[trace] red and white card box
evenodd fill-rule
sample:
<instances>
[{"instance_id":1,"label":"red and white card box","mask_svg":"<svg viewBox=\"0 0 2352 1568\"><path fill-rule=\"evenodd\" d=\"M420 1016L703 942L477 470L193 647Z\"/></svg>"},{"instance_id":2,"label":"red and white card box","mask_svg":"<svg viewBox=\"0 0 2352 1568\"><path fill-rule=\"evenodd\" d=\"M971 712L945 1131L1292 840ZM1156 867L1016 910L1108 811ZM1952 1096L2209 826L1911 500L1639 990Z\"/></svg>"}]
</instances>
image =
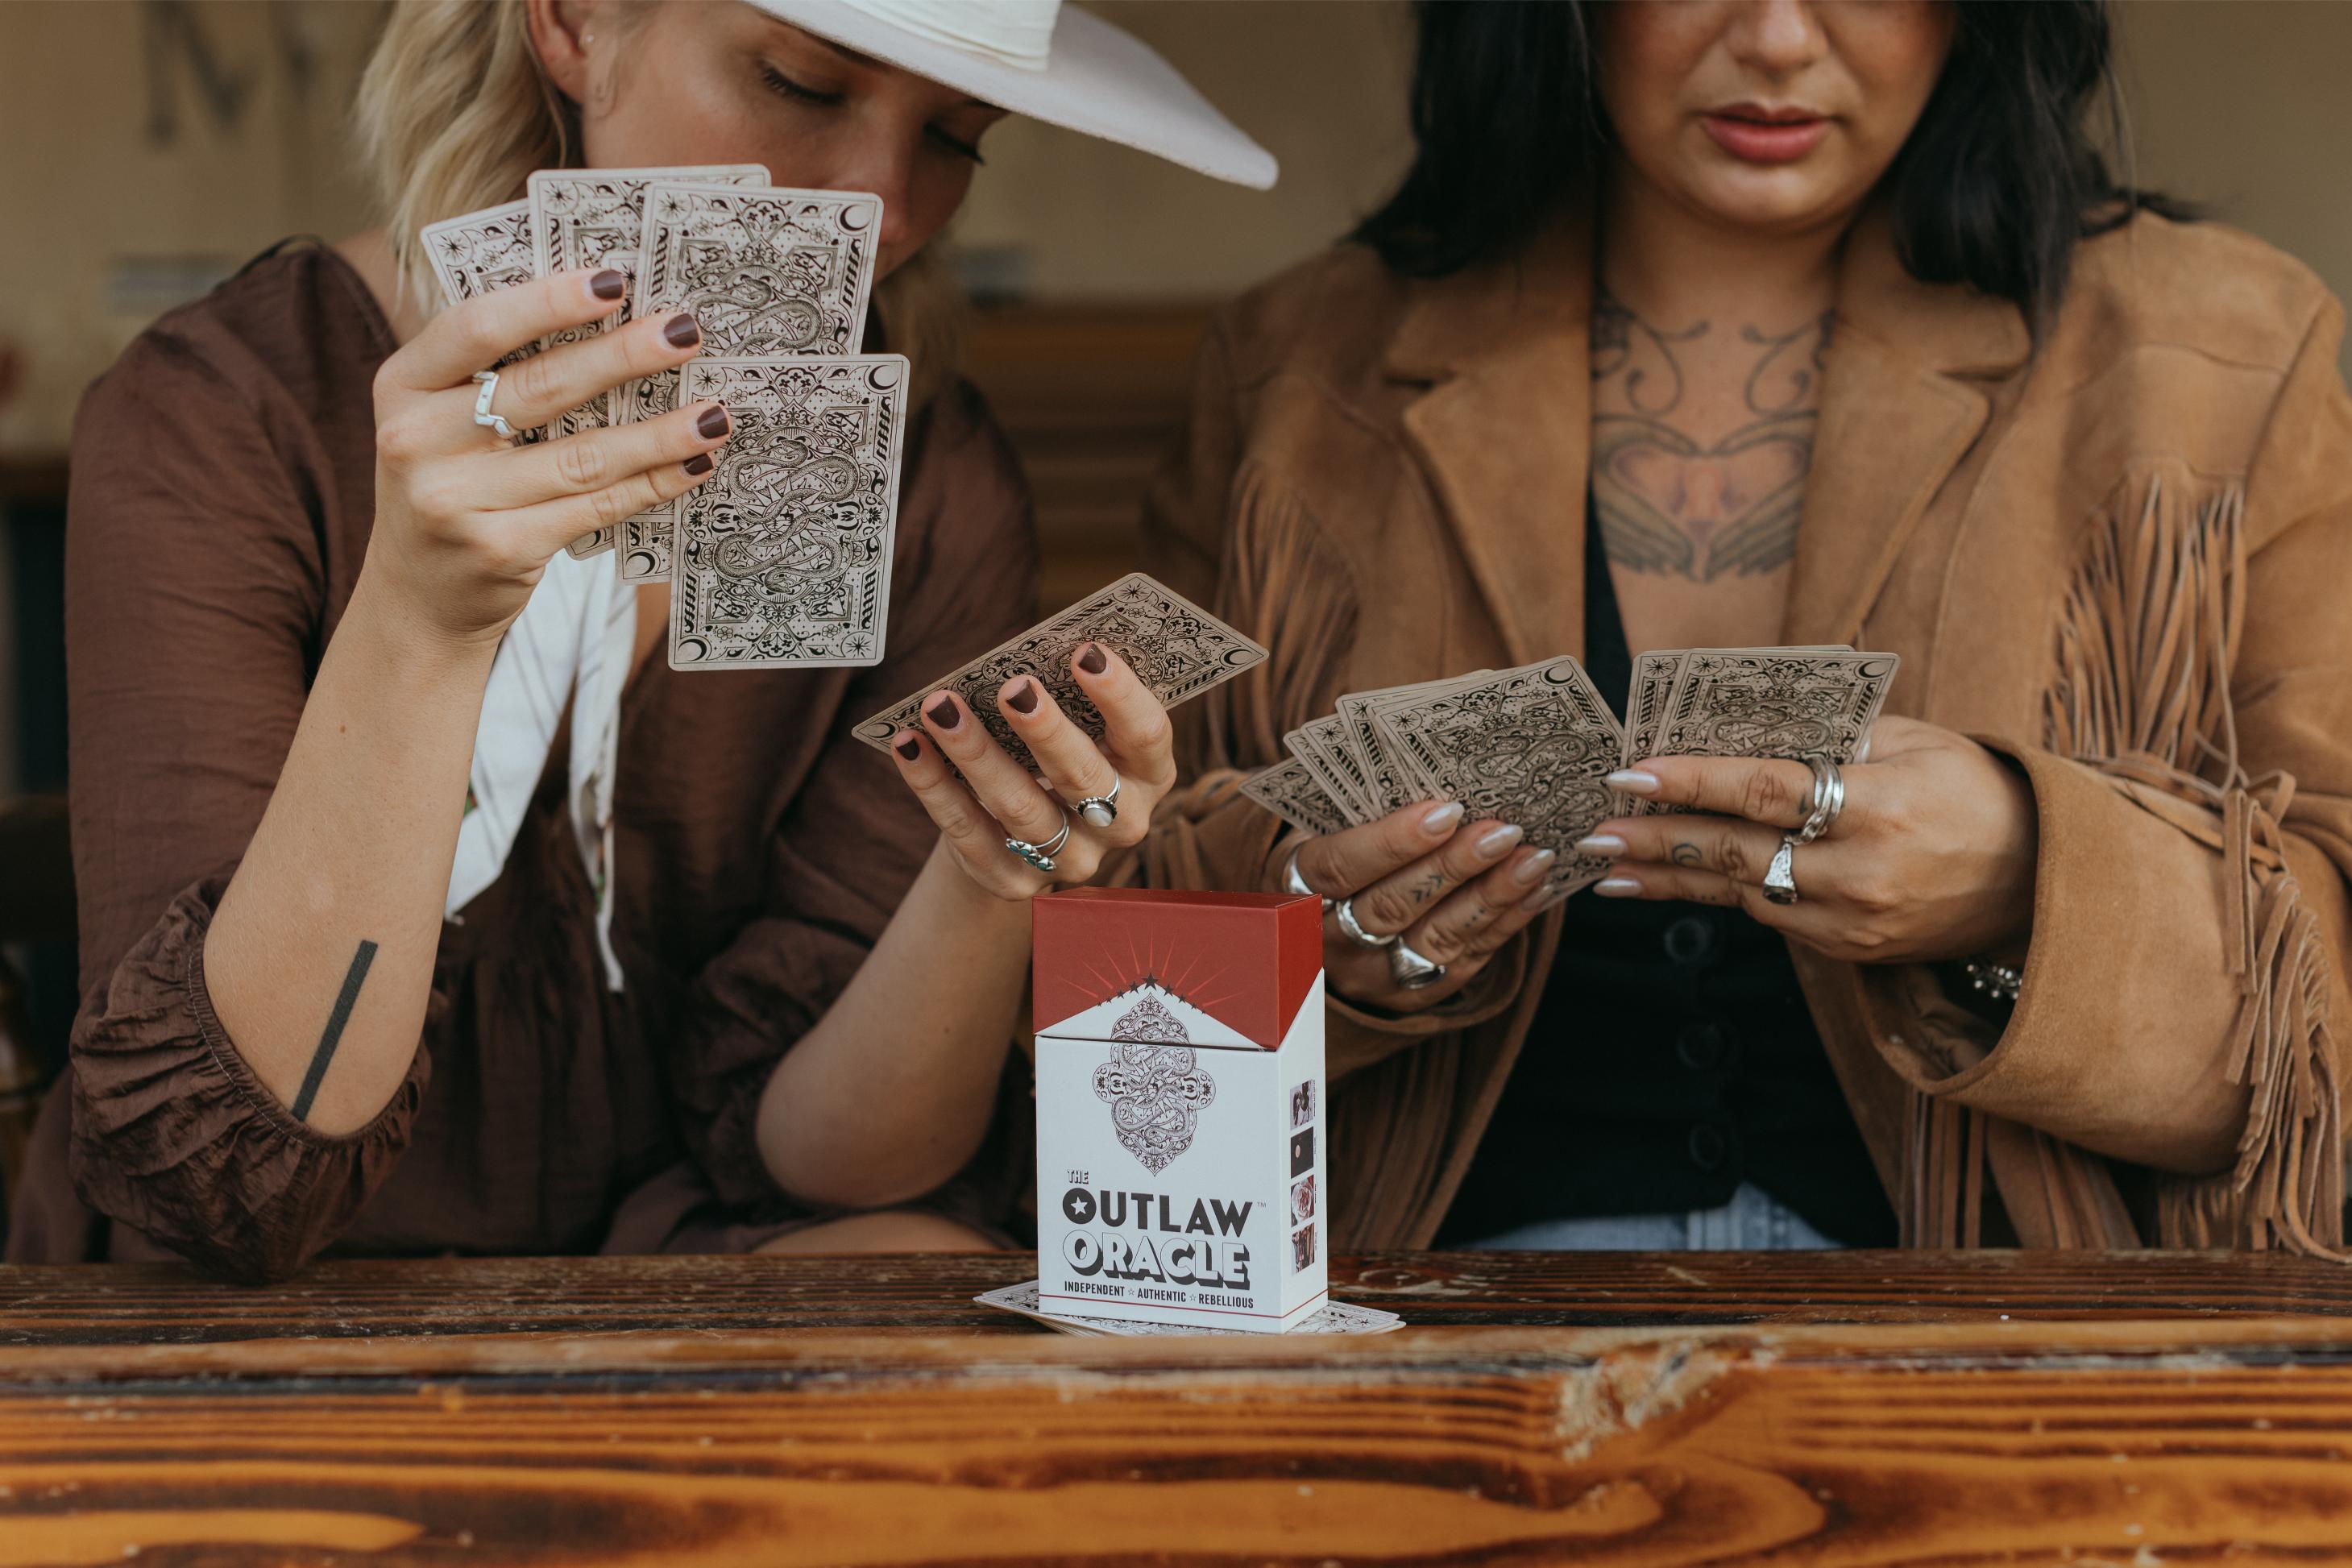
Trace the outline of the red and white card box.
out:
<instances>
[{"instance_id":1,"label":"red and white card box","mask_svg":"<svg viewBox=\"0 0 2352 1568\"><path fill-rule=\"evenodd\" d=\"M1326 1301L1324 1003L1320 902L1307 896L1080 888L1034 901L1039 1294L1044 1310L1106 1318L1279 1332L1302 1321Z\"/></svg>"}]
</instances>

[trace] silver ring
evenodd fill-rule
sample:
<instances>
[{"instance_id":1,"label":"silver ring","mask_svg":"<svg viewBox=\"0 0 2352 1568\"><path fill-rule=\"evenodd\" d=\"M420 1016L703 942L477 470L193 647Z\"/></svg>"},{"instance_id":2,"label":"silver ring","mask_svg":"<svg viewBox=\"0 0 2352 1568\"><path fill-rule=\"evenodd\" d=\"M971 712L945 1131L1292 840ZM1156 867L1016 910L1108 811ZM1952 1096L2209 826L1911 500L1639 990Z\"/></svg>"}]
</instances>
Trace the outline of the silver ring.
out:
<instances>
[{"instance_id":1,"label":"silver ring","mask_svg":"<svg viewBox=\"0 0 2352 1568\"><path fill-rule=\"evenodd\" d=\"M499 376L496 371L482 371L474 373L472 379L480 385L473 415L473 423L492 429L499 437L511 440L516 434L505 418L490 411L490 405L497 391Z\"/></svg>"},{"instance_id":2,"label":"silver ring","mask_svg":"<svg viewBox=\"0 0 2352 1568\"><path fill-rule=\"evenodd\" d=\"M1841 816L1844 803L1844 786L1841 769L1832 758L1816 752L1803 756L1813 775L1807 817L1794 836L1797 845L1808 844L1826 834Z\"/></svg>"},{"instance_id":3,"label":"silver ring","mask_svg":"<svg viewBox=\"0 0 2352 1568\"><path fill-rule=\"evenodd\" d=\"M1045 844L1041 845L1009 837L1004 840L1006 848L1040 871L1050 874L1057 869L1057 862L1052 858L1066 844L1071 833L1071 824L1066 819L1062 825L1060 832Z\"/></svg>"},{"instance_id":4,"label":"silver ring","mask_svg":"<svg viewBox=\"0 0 2352 1568\"><path fill-rule=\"evenodd\" d=\"M1305 881L1297 867L1298 847L1295 847L1286 860L1283 877L1284 890L1291 895L1318 898L1324 910L1331 909L1334 900L1320 895Z\"/></svg>"},{"instance_id":5,"label":"silver ring","mask_svg":"<svg viewBox=\"0 0 2352 1568\"><path fill-rule=\"evenodd\" d=\"M1398 935L1377 936L1366 931L1359 922L1352 909L1352 896L1339 900L1332 906L1333 914L1343 934L1357 945L1372 949L1387 948L1400 942Z\"/></svg>"},{"instance_id":6,"label":"silver ring","mask_svg":"<svg viewBox=\"0 0 2352 1568\"><path fill-rule=\"evenodd\" d=\"M1767 900L1777 905L1791 905L1799 901L1800 895L1793 876L1793 851L1802 841L1794 833L1783 836L1763 879L1762 889Z\"/></svg>"},{"instance_id":7,"label":"silver ring","mask_svg":"<svg viewBox=\"0 0 2352 1568\"><path fill-rule=\"evenodd\" d=\"M1419 990L1439 983L1447 975L1446 966L1430 960L1400 940L1395 939L1388 952L1389 968L1393 983L1402 990Z\"/></svg>"},{"instance_id":8,"label":"silver ring","mask_svg":"<svg viewBox=\"0 0 2352 1568\"><path fill-rule=\"evenodd\" d=\"M1087 825L1098 829L1109 827L1117 819L1120 782L1115 774L1114 783L1106 795L1089 796L1076 802L1074 808L1078 816Z\"/></svg>"}]
</instances>

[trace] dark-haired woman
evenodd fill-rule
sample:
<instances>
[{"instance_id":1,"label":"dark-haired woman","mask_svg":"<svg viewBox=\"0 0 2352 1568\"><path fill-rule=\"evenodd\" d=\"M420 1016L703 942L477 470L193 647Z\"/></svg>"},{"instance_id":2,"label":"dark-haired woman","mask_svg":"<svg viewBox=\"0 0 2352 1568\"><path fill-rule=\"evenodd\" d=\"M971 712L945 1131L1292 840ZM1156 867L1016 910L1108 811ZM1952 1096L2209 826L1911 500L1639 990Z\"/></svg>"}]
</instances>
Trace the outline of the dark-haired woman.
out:
<instances>
[{"instance_id":1,"label":"dark-haired woman","mask_svg":"<svg viewBox=\"0 0 2352 1568\"><path fill-rule=\"evenodd\" d=\"M1845 643L1902 656L1888 712L1828 835L1794 851L1795 903L1763 897L1768 861L1805 814L1812 775L1797 761L1638 759L1616 784L1696 812L1606 821L1580 847L1615 862L1606 880L1546 911L1540 856L1508 826L1431 802L1345 833L1300 839L1209 773L1153 830L1150 873L1162 881L1305 887L1339 901L1374 947L1328 921L1337 1245L1675 1246L2341 1246L2341 1169L2332 1015L2344 1019L2352 807L2352 408L2336 366L2343 311L2304 267L2237 232L2162 217L2109 181L2080 123L2107 69L2107 22L2096 5L1709 4L1425 5L1412 110L1420 155L1394 198L1349 244L1249 295L1216 321L1202 355L1189 436L1150 507L1151 564L1275 647L1267 671L1219 693L1187 742L1208 767L1257 766L1339 693L1576 652L1613 700L1640 649ZM1437 984L1408 989L1399 948L1444 968Z\"/></svg>"}]
</instances>

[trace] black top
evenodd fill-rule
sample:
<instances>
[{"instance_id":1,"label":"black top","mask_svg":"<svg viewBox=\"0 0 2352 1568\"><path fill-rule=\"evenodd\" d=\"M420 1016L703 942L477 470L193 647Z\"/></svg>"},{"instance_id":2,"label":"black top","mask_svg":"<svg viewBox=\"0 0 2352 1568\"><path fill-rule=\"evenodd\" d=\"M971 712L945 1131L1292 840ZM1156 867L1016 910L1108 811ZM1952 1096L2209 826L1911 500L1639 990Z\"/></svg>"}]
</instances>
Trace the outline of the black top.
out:
<instances>
[{"instance_id":1,"label":"black top","mask_svg":"<svg viewBox=\"0 0 2352 1568\"><path fill-rule=\"evenodd\" d=\"M1441 1245L1472 1241L1539 1220L1701 1210L1726 1204L1743 1181L1753 1182L1832 1239L1854 1247L1894 1246L1897 1225L1802 998L1784 940L1739 911L1685 902L1604 899L1585 891L1566 901L1561 944L1539 1008L1486 1134L1438 1237ZM1586 530L1586 670L1622 719L1633 661L1598 528Z\"/></svg>"}]
</instances>

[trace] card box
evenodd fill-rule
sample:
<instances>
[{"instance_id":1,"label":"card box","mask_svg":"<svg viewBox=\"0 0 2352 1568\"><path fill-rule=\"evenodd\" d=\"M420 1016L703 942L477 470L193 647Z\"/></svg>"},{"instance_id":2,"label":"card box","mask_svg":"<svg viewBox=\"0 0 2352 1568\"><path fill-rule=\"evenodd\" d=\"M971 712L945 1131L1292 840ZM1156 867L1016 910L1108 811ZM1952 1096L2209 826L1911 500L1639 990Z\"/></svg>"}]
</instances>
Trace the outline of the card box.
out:
<instances>
[{"instance_id":1,"label":"card box","mask_svg":"<svg viewBox=\"0 0 2352 1568\"><path fill-rule=\"evenodd\" d=\"M1039 1292L1043 1309L1101 1318L1280 1332L1303 1321L1326 1301L1324 999L1320 901L1289 895L1080 888L1034 900Z\"/></svg>"}]
</instances>

